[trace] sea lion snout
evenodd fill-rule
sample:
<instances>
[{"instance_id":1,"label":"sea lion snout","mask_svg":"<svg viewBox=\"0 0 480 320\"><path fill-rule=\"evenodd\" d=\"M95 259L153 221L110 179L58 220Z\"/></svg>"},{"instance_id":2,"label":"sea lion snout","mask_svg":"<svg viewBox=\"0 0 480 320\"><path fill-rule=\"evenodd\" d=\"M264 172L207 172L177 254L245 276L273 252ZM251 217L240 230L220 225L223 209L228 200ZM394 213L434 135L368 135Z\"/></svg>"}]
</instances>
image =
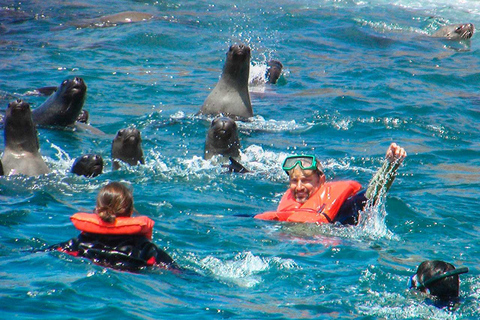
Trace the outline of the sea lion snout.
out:
<instances>
[{"instance_id":1,"label":"sea lion snout","mask_svg":"<svg viewBox=\"0 0 480 320\"><path fill-rule=\"evenodd\" d=\"M127 129L122 129L117 133L117 137L121 140L122 138L125 143L133 144L137 144L141 142L141 138L139 129L134 128L131 128Z\"/></svg>"},{"instance_id":2,"label":"sea lion snout","mask_svg":"<svg viewBox=\"0 0 480 320\"><path fill-rule=\"evenodd\" d=\"M229 49L229 53L235 56L244 56L249 58L251 53L251 50L249 46L242 44L233 44L235 45L231 45Z\"/></svg>"},{"instance_id":3,"label":"sea lion snout","mask_svg":"<svg viewBox=\"0 0 480 320\"><path fill-rule=\"evenodd\" d=\"M8 109L10 109L15 112L18 111L23 111L29 108L30 107L28 103L20 99L17 99L17 100L10 103L9 102Z\"/></svg>"}]
</instances>

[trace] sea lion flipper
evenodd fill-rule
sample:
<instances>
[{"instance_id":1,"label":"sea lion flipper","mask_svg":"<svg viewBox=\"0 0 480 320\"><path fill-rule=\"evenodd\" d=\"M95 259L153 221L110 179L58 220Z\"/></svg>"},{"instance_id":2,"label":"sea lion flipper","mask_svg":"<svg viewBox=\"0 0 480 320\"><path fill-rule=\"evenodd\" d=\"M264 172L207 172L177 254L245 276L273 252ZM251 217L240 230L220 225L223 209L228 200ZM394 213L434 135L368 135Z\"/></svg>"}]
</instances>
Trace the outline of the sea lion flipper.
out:
<instances>
[{"instance_id":1,"label":"sea lion flipper","mask_svg":"<svg viewBox=\"0 0 480 320\"><path fill-rule=\"evenodd\" d=\"M76 121L74 125L74 127L84 130L89 131L93 134L98 135L105 135L105 132L104 132L99 129L94 127L89 124L77 121Z\"/></svg>"},{"instance_id":2,"label":"sea lion flipper","mask_svg":"<svg viewBox=\"0 0 480 320\"><path fill-rule=\"evenodd\" d=\"M233 158L229 156L230 164L221 166L224 167L228 169L228 172L242 173L246 173L251 172L248 170L241 164Z\"/></svg>"},{"instance_id":3,"label":"sea lion flipper","mask_svg":"<svg viewBox=\"0 0 480 320\"><path fill-rule=\"evenodd\" d=\"M39 93L41 95L49 96L53 94L53 93L57 91L58 87L56 86L46 86L48 87L43 87L35 89L35 91Z\"/></svg>"}]
</instances>

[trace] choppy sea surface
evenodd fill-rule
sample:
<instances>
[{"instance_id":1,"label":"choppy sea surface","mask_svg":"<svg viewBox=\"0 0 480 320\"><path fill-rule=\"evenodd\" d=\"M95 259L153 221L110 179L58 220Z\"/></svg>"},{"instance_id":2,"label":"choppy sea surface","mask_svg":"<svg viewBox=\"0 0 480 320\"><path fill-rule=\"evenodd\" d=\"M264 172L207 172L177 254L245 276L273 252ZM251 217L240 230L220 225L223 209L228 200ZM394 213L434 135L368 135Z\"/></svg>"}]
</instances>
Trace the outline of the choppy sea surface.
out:
<instances>
[{"instance_id":1,"label":"choppy sea surface","mask_svg":"<svg viewBox=\"0 0 480 320\"><path fill-rule=\"evenodd\" d=\"M92 1L0 1L0 111L18 97L37 107L47 98L31 94L35 88L59 85L63 80L81 76L89 87L84 108L90 112L90 124L106 134L83 130L38 128L41 152L52 172L41 177L0 176L0 317L6 319L383 319L478 319L480 314L480 208L480 39L476 33L470 41L455 42L429 37L438 28L451 23L470 22L480 27L480 2L471 0L455 1L372 0L266 1ZM328 179L356 179L365 186L381 163L389 143L397 142L409 152L396 181L379 206L363 213L363 224L353 227L295 224L259 221L245 216L274 209L287 187L287 178L279 166L286 155L297 153L315 153L322 159ZM79 235L68 218L75 212L93 210L99 187L110 181L123 181L133 189L136 210L155 221L153 240L187 270L181 274L156 269L132 273L103 268L86 259L34 251ZM248 122L238 122L242 147L240 160L252 173L226 174L219 157L206 161L202 158L206 133L212 118L195 115L219 78L229 45L244 42L252 48L250 93L255 116ZM471 269L461 277L461 304L454 310L437 309L422 296L407 290L407 280L421 261L436 258ZM142 134L145 165L112 171L110 147L117 130L135 126ZM86 153L100 153L105 161L104 174L94 178L79 177L68 172L75 158ZM92 19L125 11L149 12L156 17L148 21L110 26L92 24ZM277 85L264 84L265 62L275 58L284 64L283 74Z\"/></svg>"}]
</instances>

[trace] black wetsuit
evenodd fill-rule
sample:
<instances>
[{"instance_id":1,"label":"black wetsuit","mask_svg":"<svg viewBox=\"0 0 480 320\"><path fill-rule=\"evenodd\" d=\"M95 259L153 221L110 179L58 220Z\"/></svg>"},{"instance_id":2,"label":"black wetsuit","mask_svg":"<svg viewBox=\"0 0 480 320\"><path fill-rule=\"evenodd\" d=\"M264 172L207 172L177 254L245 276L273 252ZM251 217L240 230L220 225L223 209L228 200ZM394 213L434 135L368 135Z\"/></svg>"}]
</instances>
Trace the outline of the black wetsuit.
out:
<instances>
[{"instance_id":1,"label":"black wetsuit","mask_svg":"<svg viewBox=\"0 0 480 320\"><path fill-rule=\"evenodd\" d=\"M104 266L122 270L136 271L144 267L155 265L169 269L180 269L170 256L145 237L140 235L107 235L82 232L79 236L70 240L50 247L49 250L55 250L67 253L73 256L84 257L90 259L95 263Z\"/></svg>"},{"instance_id":2,"label":"black wetsuit","mask_svg":"<svg viewBox=\"0 0 480 320\"><path fill-rule=\"evenodd\" d=\"M366 191L365 190L357 193L344 201L337 214L332 222L339 222L343 224L354 225L358 224L359 212L363 210L368 200L365 195Z\"/></svg>"}]
</instances>

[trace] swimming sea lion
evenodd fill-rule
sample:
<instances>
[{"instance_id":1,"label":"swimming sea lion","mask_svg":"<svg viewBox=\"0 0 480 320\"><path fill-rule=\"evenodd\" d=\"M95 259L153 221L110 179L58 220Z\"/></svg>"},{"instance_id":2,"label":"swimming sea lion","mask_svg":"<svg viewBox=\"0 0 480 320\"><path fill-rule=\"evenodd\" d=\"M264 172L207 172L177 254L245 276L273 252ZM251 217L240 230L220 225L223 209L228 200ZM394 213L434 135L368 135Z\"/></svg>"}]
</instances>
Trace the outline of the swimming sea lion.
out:
<instances>
[{"instance_id":1,"label":"swimming sea lion","mask_svg":"<svg viewBox=\"0 0 480 320\"><path fill-rule=\"evenodd\" d=\"M266 76L267 83L276 84L278 79L280 76L282 72L283 66L281 62L277 60L271 60L266 64L268 65L267 69Z\"/></svg>"},{"instance_id":2,"label":"swimming sea lion","mask_svg":"<svg viewBox=\"0 0 480 320\"><path fill-rule=\"evenodd\" d=\"M112 27L121 24L125 24L129 23L147 21L153 19L154 15L147 13L131 11L126 11L115 14L102 16L98 18L89 19L81 20L71 24L78 28L91 27L103 28L106 27Z\"/></svg>"},{"instance_id":3,"label":"swimming sea lion","mask_svg":"<svg viewBox=\"0 0 480 320\"><path fill-rule=\"evenodd\" d=\"M23 174L33 176L49 173L50 171L39 153L39 142L36 128L32 119L32 115L29 104L21 100L16 100L8 105L4 121L4 136L5 148L2 159L1 159L5 175Z\"/></svg>"},{"instance_id":4,"label":"swimming sea lion","mask_svg":"<svg viewBox=\"0 0 480 320\"><path fill-rule=\"evenodd\" d=\"M86 110L82 109L79 115L76 120L77 121L83 123L87 123L89 119L89 112Z\"/></svg>"},{"instance_id":5,"label":"swimming sea lion","mask_svg":"<svg viewBox=\"0 0 480 320\"><path fill-rule=\"evenodd\" d=\"M120 163L116 160L120 160L129 164L132 165L144 164L143 152L141 144L141 138L140 131L135 128L129 128L127 129L122 129L117 132L117 134L112 143L111 153L113 161L113 170L118 170L120 167Z\"/></svg>"},{"instance_id":6,"label":"swimming sea lion","mask_svg":"<svg viewBox=\"0 0 480 320\"><path fill-rule=\"evenodd\" d=\"M45 126L66 126L74 124L81 111L85 101L87 88L82 78L77 77L72 80L64 80L55 93L48 98L42 105L32 111L32 117L35 124Z\"/></svg>"},{"instance_id":7,"label":"swimming sea lion","mask_svg":"<svg viewBox=\"0 0 480 320\"><path fill-rule=\"evenodd\" d=\"M214 156L220 154L224 156L228 156L239 157L239 152L240 144L238 136L237 127L235 121L227 117L217 117L212 122L207 134L204 151L204 159L208 160Z\"/></svg>"},{"instance_id":8,"label":"swimming sea lion","mask_svg":"<svg viewBox=\"0 0 480 320\"><path fill-rule=\"evenodd\" d=\"M221 77L215 87L207 97L200 111L201 114L221 114L232 117L248 118L253 116L253 112L248 87L248 83L250 63L250 47L243 45L232 45L229 49Z\"/></svg>"},{"instance_id":9,"label":"swimming sea lion","mask_svg":"<svg viewBox=\"0 0 480 320\"><path fill-rule=\"evenodd\" d=\"M469 39L473 36L474 32L474 25L470 23L465 24L455 24L444 26L431 35L434 37L445 38L451 40L462 40Z\"/></svg>"},{"instance_id":10,"label":"swimming sea lion","mask_svg":"<svg viewBox=\"0 0 480 320\"><path fill-rule=\"evenodd\" d=\"M103 169L103 159L100 155L94 154L86 154L76 159L72 165L71 172L78 175L82 175L88 177L95 177L102 173Z\"/></svg>"}]
</instances>

